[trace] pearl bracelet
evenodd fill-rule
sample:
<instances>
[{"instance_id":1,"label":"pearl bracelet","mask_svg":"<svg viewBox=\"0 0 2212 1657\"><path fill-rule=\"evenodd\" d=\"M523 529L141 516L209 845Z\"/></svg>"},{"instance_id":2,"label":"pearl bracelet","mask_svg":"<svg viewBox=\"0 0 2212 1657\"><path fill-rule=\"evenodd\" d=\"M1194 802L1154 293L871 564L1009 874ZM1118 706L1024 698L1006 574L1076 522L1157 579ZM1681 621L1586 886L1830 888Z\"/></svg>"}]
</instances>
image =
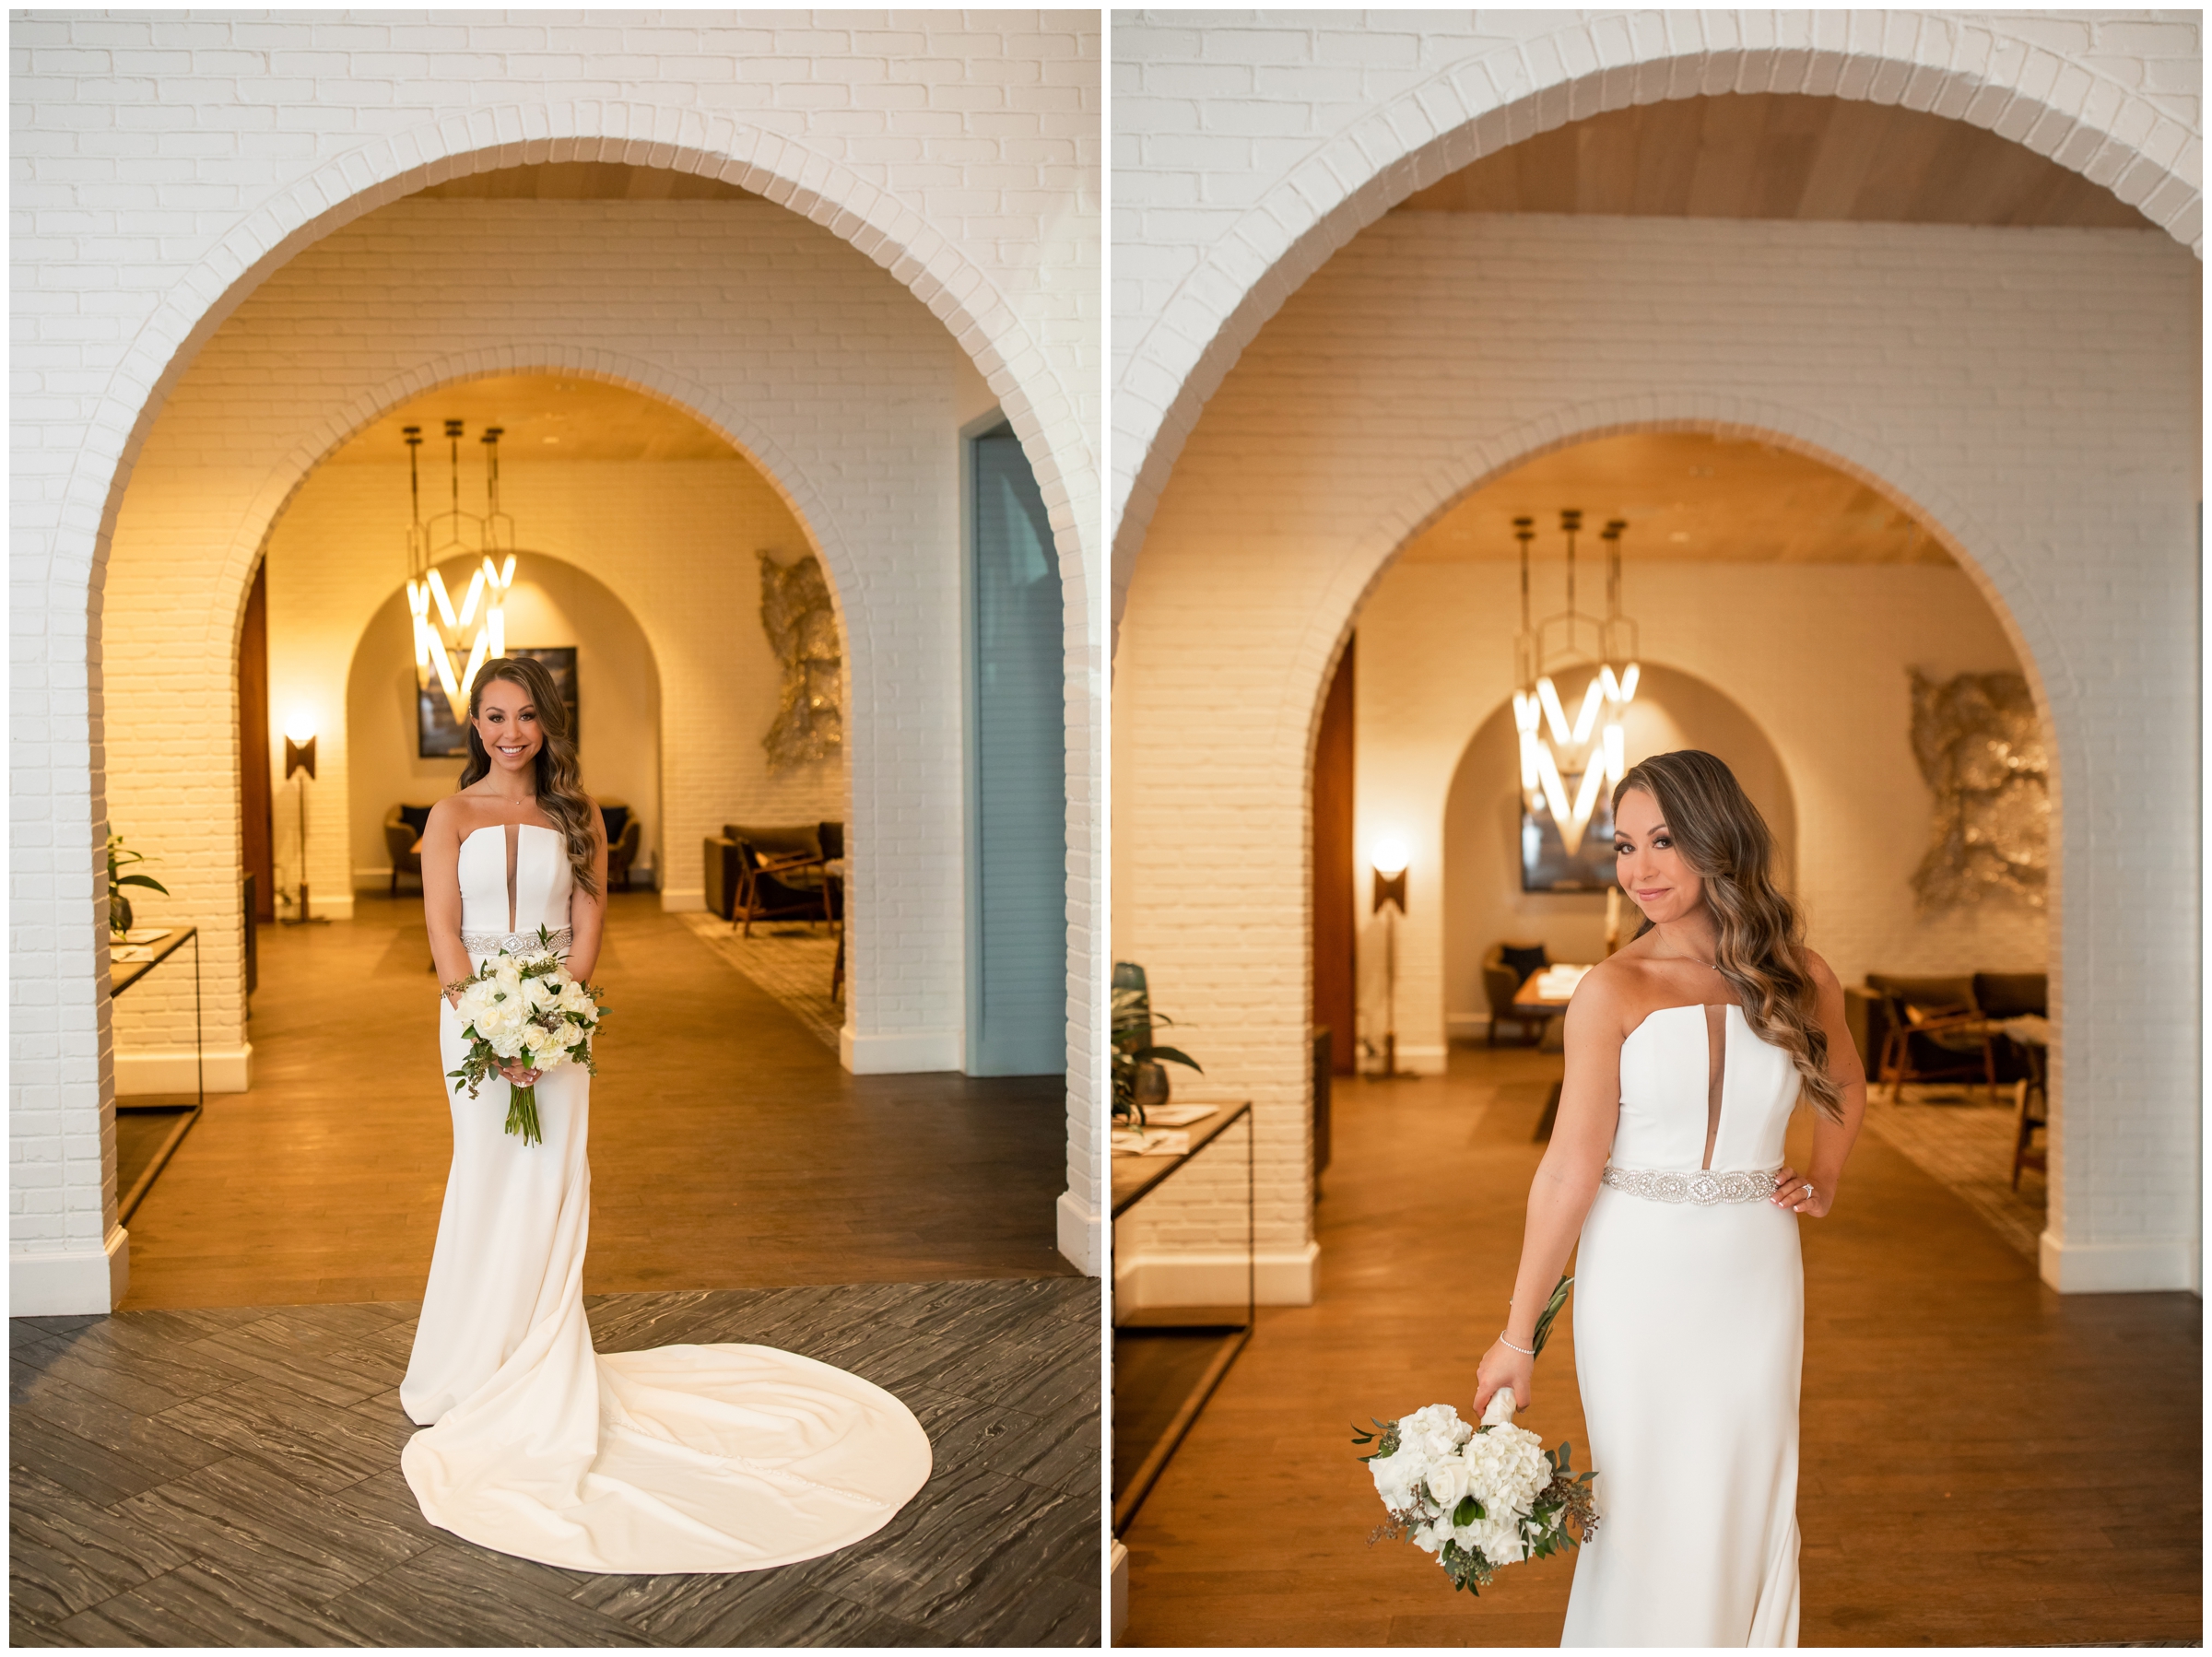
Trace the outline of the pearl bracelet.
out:
<instances>
[{"instance_id":1,"label":"pearl bracelet","mask_svg":"<svg viewBox=\"0 0 2212 1657\"><path fill-rule=\"evenodd\" d=\"M1512 1350L1534 1357L1536 1354L1535 1348L1523 1348L1513 1344L1507 1337L1505 1332L1501 1331L1498 1338L1500 1343L1505 1345Z\"/></svg>"}]
</instances>

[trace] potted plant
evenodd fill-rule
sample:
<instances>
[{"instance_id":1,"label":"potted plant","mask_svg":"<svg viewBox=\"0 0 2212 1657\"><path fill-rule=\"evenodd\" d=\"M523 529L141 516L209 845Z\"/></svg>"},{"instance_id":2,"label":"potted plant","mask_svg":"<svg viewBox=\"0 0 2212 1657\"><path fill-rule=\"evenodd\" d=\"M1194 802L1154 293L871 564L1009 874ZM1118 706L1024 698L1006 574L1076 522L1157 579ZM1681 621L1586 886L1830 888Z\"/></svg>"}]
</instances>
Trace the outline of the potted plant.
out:
<instances>
[{"instance_id":1,"label":"potted plant","mask_svg":"<svg viewBox=\"0 0 2212 1657\"><path fill-rule=\"evenodd\" d=\"M142 874L125 874L122 871L134 864L150 861L146 854L127 849L122 835L111 832L106 844L108 875L109 923L112 935L116 941L124 941L133 924L133 908L130 900L121 888L135 885L169 895L166 887L149 876Z\"/></svg>"},{"instance_id":2,"label":"potted plant","mask_svg":"<svg viewBox=\"0 0 2212 1657\"><path fill-rule=\"evenodd\" d=\"M1157 1045L1152 1039L1157 1027L1172 1025L1173 1020L1150 1009L1143 968L1128 963L1116 963L1112 991L1112 1115L1116 1126L1141 1128L1145 1122L1145 1105L1164 1103L1169 1092L1164 1064L1179 1064L1203 1075L1202 1066L1178 1049Z\"/></svg>"}]
</instances>

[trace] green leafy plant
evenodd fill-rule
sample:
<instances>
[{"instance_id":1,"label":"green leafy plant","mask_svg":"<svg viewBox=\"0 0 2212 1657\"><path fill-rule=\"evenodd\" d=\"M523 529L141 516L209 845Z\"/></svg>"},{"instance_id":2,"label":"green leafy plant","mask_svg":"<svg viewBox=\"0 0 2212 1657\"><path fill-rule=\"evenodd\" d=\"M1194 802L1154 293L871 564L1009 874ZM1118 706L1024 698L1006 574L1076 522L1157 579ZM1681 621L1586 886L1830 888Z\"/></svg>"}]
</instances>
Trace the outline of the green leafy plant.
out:
<instances>
[{"instance_id":1,"label":"green leafy plant","mask_svg":"<svg viewBox=\"0 0 2212 1657\"><path fill-rule=\"evenodd\" d=\"M122 835L112 832L106 842L108 878L109 922L112 934L122 936L131 929L134 918L131 901L121 888L135 886L169 895L167 888L149 876L142 874L124 874L124 870L133 865L152 861L145 854L127 849Z\"/></svg>"},{"instance_id":2,"label":"green leafy plant","mask_svg":"<svg viewBox=\"0 0 2212 1657\"><path fill-rule=\"evenodd\" d=\"M1147 1063L1174 1063L1204 1074L1198 1063L1176 1048L1156 1045L1152 1039L1156 1028L1173 1025L1173 1020L1150 1009L1147 990L1117 986L1112 990L1112 1117L1117 1123L1142 1127L1145 1116L1136 1096L1141 1067Z\"/></svg>"}]
</instances>

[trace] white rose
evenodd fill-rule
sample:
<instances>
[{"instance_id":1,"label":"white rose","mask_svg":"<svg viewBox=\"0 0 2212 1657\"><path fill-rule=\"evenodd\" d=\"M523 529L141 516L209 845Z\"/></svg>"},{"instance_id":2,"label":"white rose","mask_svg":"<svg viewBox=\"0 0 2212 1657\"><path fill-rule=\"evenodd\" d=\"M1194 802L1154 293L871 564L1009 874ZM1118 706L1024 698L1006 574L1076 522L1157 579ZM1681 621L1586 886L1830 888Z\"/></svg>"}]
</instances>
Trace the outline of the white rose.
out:
<instances>
[{"instance_id":1,"label":"white rose","mask_svg":"<svg viewBox=\"0 0 2212 1657\"><path fill-rule=\"evenodd\" d=\"M1432 1498L1446 1515L1450 1515L1462 1500L1470 1494L1478 1494L1472 1471L1463 1460L1454 1457L1441 1460L1430 1465L1424 1481Z\"/></svg>"}]
</instances>

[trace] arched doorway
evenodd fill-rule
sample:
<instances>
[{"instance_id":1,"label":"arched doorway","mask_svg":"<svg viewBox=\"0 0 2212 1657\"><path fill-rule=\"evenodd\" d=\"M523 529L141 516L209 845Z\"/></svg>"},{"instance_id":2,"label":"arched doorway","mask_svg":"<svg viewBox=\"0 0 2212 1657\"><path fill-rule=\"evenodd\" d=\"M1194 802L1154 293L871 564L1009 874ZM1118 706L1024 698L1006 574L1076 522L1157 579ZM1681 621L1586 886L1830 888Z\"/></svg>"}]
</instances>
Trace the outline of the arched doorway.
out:
<instances>
[{"instance_id":1,"label":"arched doorway","mask_svg":"<svg viewBox=\"0 0 2212 1657\"><path fill-rule=\"evenodd\" d=\"M993 405L992 393L942 324L851 248L766 202L666 203L641 211L673 235L698 206L730 246L722 271L803 248L784 278L806 314L797 331L851 357L856 382L888 376L874 416L835 411L837 375L761 372L759 353L792 335L789 312L773 323L751 302L730 311L719 357L672 363L650 306L586 292L564 267L582 254L568 220L596 209L555 199L501 205L435 196L399 204L314 243L253 293L201 351L141 452L119 519L107 590L109 636L123 660L144 660L131 628L177 611L199 583L211 627L238 613L254 551L281 510L309 489L324 447L381 419L428 386L539 370L589 386L638 388L689 410L716 444L739 445L782 528L722 562L725 592L682 565L685 532L665 498L600 531L661 537L668 569L630 607L684 617L701 635L676 653L656 648L664 671L709 675L733 663L725 641L739 628L759 631L757 552L820 558L846 612L854 783L829 808L804 801L813 817L852 820L848 1064L865 1072L957 1069L960 1061L958 883L911 884L875 828L886 809L903 811L902 832L959 841L961 736L954 686L937 686L933 647L900 643L910 630L944 637L911 592L853 625L848 597L876 557L858 523L875 509L943 552L920 579L953 617L959 595L957 476L906 425L947 427ZM727 701L706 690L668 706L688 764L709 779L759 767L758 732L724 731L711 711ZM889 928L949 940L949 970L898 993L879 978ZM691 847L738 814L721 786L670 791L662 844ZM406 261L408 298L378 311L394 273L368 274L349 299L343 270L394 229L421 244ZM344 811L324 833L311 822L310 862L332 852L337 864L317 891L350 887ZM241 353L288 356L300 372L264 376L253 400L229 396ZM236 903L221 869L206 867L193 896L211 914ZM877 508L863 506L846 466L868 451L889 460L874 473ZM109 676L112 727L137 730L128 671ZM159 785L161 766L194 763L179 751L148 766L115 768L118 787ZM900 746L886 746L873 711L896 705L908 729ZM329 325L366 305L374 318L348 331ZM510 269L516 235L544 245ZM229 986L214 1014L243 1023ZM348 578L341 559L324 561L313 579ZM854 305L875 317L874 332L850 326ZM730 303L729 290L703 269L697 276ZM942 716L913 724L935 694Z\"/></svg>"},{"instance_id":2,"label":"arched doorway","mask_svg":"<svg viewBox=\"0 0 2212 1657\"><path fill-rule=\"evenodd\" d=\"M1205 813L1241 824L1245 864L1273 870L1266 890L1295 895L1307 887L1306 786L1323 689L1345 638L1392 558L1486 478L1607 433L1679 429L1754 439L1815 458L1921 524L1965 575L2036 694L2066 781L2053 794L2053 914L2110 887L2115 863L2095 857L2083 765L2166 790L2151 746L2118 748L2088 732L2104 729L2102 677L2060 679L2104 652L2056 546L2085 488L2131 521L2122 537L2178 581L2192 561L2194 457L2138 426L2084 469L2086 425L2070 419L2028 466L1999 462L2011 429L1960 402L1952 375L2017 375L2065 400L2084 395L2060 335L2104 338L2115 287L2147 284L2125 312L2159 315L2183 354L2193 348L2198 264L2149 230L2019 229L1993 233L1904 225L1408 210L1380 217L1288 296L1210 398L1144 532L1116 652L1116 855L1129 870ZM1271 1241L1291 1272L1312 1250L1288 1217L1310 1190L1304 1008L1285 1000L1278 1024L1250 979L1210 989L1227 936L1273 959L1309 948L1306 919L1290 907L1205 891L1164 867L1116 882L1117 935L1135 939L1158 981L1180 966L1192 1020L1219 1017L1239 1090L1278 1100L1273 1163L1283 1224ZM2074 1138L2056 1175L2045 1275L2070 1287L2188 1283L2194 1271L2193 1199L2159 1179L2163 1244L2100 1229L2091 1187L2136 1176L2093 1159L2096 1135ZM1977 304L2018 280L2042 288L2065 259L2092 249L2104 274L2019 323L2040 347L1995 352L1959 335L1904 348L1899 335L1954 256L1980 259ZM2074 1126L2088 1112L2156 1115L2166 1144L2194 1143L2193 1116L2162 1083L2123 1081L2141 1053L2100 1043L2097 1022L2062 1016ZM2154 582L2103 623L2143 639L2179 676L2194 658L2185 625L2138 631ZM2134 467L2146 443L2161 451L2157 499L2108 488L2103 466ZM2079 928L2052 924L2053 1006L2063 1007ZM2174 376L2170 417L2194 429L2195 374ZM1441 955L1418 995L1441 1011ZM1500 682L1459 704L1488 709L1510 688ZM1454 671L1473 656L1454 639L1437 662ZM1877 278L1849 266L1847 248L1877 259ZM1802 821L1830 805L1800 796Z\"/></svg>"},{"instance_id":3,"label":"arched doorway","mask_svg":"<svg viewBox=\"0 0 2212 1657\"><path fill-rule=\"evenodd\" d=\"M1518 737L1510 704L1500 704L1477 729L1453 770L1445 802L1441 846L1445 1028L1448 1040L1488 1036L1489 1005L1480 967L1489 946L1506 939L1540 941L1552 960L1581 963L1604 958L1606 900L1603 895L1530 891L1524 883ZM1624 723L1630 764L1647 755L1696 746L1727 762L1774 833L1786 885L1795 869L1798 837L1794 796L1783 761L1755 719L1735 699L1704 680L1653 660L1643 664L1639 689ZM1579 687L1568 686L1561 693L1571 699Z\"/></svg>"}]
</instances>

